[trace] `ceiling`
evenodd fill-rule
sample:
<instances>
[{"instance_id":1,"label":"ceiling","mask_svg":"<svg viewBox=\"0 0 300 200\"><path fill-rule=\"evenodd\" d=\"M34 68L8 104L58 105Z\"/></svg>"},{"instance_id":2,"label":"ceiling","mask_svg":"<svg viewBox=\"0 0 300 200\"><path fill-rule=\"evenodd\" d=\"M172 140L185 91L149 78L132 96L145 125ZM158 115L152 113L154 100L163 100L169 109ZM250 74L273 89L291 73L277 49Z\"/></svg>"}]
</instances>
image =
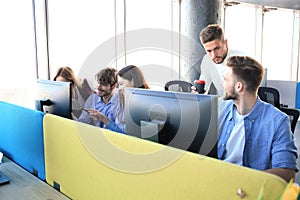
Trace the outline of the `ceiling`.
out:
<instances>
[{"instance_id":1,"label":"ceiling","mask_svg":"<svg viewBox=\"0 0 300 200\"><path fill-rule=\"evenodd\" d=\"M272 7L285 8L287 9L300 10L300 0L239 0L237 1L246 3L262 5Z\"/></svg>"}]
</instances>

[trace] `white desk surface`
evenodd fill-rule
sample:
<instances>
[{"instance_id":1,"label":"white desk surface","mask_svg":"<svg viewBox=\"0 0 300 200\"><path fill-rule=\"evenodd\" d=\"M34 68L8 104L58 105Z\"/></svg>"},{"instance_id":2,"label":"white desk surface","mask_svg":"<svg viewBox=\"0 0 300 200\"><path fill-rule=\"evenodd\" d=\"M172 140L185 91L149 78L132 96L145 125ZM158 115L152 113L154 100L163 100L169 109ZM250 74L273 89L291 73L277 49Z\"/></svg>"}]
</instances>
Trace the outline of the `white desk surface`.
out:
<instances>
[{"instance_id":1,"label":"white desk surface","mask_svg":"<svg viewBox=\"0 0 300 200\"><path fill-rule=\"evenodd\" d=\"M0 171L7 176L10 180L10 182L6 184L0 185L0 199L3 200L21 199L24 200L70 200L66 196L56 190L45 182L36 177L25 170L13 162L6 158L2 159L2 164L0 164Z\"/></svg>"}]
</instances>

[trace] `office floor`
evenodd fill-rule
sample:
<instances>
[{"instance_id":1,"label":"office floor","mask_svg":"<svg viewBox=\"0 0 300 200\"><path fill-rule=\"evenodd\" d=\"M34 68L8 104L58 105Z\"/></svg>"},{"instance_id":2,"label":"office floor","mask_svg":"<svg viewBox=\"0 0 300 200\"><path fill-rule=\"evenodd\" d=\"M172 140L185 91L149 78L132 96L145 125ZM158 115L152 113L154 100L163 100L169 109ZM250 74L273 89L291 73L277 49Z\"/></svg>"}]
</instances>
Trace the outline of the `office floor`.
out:
<instances>
[{"instance_id":1,"label":"office floor","mask_svg":"<svg viewBox=\"0 0 300 200\"><path fill-rule=\"evenodd\" d=\"M298 121L296 126L295 133L294 132L295 136L296 145L298 149L298 157L300 157L300 121ZM300 186L300 171L296 174L295 182L299 184ZM298 158L297 163L299 170L300 170L300 158Z\"/></svg>"}]
</instances>

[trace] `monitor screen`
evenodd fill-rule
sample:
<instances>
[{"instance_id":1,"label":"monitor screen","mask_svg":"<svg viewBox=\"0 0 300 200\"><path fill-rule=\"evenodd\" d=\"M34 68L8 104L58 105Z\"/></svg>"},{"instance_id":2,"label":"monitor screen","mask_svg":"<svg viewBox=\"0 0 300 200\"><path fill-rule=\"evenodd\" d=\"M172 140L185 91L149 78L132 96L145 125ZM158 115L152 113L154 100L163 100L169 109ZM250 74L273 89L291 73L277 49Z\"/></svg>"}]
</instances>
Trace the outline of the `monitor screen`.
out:
<instances>
[{"instance_id":1,"label":"monitor screen","mask_svg":"<svg viewBox=\"0 0 300 200\"><path fill-rule=\"evenodd\" d=\"M212 157L217 158L218 120L218 98L214 95L193 94L180 92L160 91L149 90L130 88L126 88L125 107L125 114L126 130L127 134L141 138L155 141L162 144Z\"/></svg>"},{"instance_id":2,"label":"monitor screen","mask_svg":"<svg viewBox=\"0 0 300 200\"><path fill-rule=\"evenodd\" d=\"M35 105L36 109L46 113L49 113L57 115L63 117L71 119L72 106L71 83L69 82L63 82L48 80L43 80L39 79L37 82L37 95Z\"/></svg>"}]
</instances>

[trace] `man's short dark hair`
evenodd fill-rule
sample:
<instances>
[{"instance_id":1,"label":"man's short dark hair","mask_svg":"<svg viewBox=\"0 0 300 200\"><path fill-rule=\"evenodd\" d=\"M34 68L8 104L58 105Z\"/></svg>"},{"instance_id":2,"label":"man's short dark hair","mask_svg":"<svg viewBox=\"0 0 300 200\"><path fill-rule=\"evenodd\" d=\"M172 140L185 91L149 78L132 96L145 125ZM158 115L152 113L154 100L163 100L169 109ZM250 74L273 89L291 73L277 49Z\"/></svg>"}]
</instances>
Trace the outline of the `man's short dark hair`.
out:
<instances>
[{"instance_id":1,"label":"man's short dark hair","mask_svg":"<svg viewBox=\"0 0 300 200\"><path fill-rule=\"evenodd\" d=\"M216 24L211 24L207 26L200 32L200 39L202 44L204 44L208 42L210 42L217 39L221 41L224 41L224 34L222 29L220 25Z\"/></svg>"},{"instance_id":2,"label":"man's short dark hair","mask_svg":"<svg viewBox=\"0 0 300 200\"><path fill-rule=\"evenodd\" d=\"M256 92L261 83L264 74L264 70L262 66L259 62L252 58L248 56L232 56L228 58L227 62L227 66L232 68L233 73L235 74L238 80L239 81L244 82L246 86L246 90L249 92Z\"/></svg>"}]
</instances>

